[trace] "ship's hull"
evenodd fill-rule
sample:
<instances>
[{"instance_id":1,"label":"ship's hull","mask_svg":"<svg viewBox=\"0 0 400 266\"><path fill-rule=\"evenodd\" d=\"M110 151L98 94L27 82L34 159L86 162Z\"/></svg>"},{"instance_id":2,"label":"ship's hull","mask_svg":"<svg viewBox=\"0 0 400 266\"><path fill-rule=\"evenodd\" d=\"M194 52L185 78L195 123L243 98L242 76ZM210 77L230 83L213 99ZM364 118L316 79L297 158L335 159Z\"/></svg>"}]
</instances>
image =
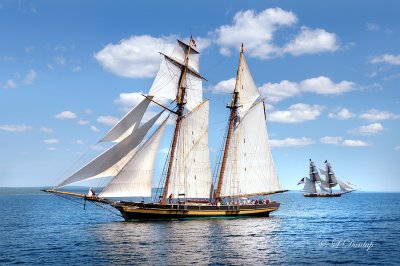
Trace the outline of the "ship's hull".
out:
<instances>
[{"instance_id":1,"label":"ship's hull","mask_svg":"<svg viewBox=\"0 0 400 266\"><path fill-rule=\"evenodd\" d=\"M120 211L125 220L152 219L163 219L186 218L217 217L232 217L249 216L268 217L270 212L272 212L278 209L281 203L276 202L271 202L266 204L246 205L223 205L219 206L211 205L178 205L176 204L172 205L150 204L126 203L116 203L112 206Z\"/></svg>"},{"instance_id":2,"label":"ship's hull","mask_svg":"<svg viewBox=\"0 0 400 266\"><path fill-rule=\"evenodd\" d=\"M339 193L306 193L305 192L304 197L339 197L343 194Z\"/></svg>"}]
</instances>

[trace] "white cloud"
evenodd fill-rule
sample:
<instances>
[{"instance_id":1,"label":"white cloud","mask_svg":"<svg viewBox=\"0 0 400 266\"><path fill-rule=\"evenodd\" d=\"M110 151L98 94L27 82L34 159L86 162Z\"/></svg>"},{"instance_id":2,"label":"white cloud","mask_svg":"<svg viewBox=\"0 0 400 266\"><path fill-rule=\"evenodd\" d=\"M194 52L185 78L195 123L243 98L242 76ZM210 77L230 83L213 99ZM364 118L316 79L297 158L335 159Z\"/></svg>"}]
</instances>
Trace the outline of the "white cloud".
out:
<instances>
[{"instance_id":1,"label":"white cloud","mask_svg":"<svg viewBox=\"0 0 400 266\"><path fill-rule=\"evenodd\" d=\"M125 77L136 78L144 78L153 77L158 70L160 58L159 51L167 54L171 53L176 42L176 37L172 36L157 38L147 35L140 36L132 36L128 39L123 39L117 44L107 44L101 51L97 52L94 56L99 63L107 70L116 75Z\"/></svg>"},{"instance_id":2,"label":"white cloud","mask_svg":"<svg viewBox=\"0 0 400 266\"><path fill-rule=\"evenodd\" d=\"M369 23L366 23L367 30L370 31L377 31L379 30L379 26L375 23L371 22L367 22Z\"/></svg>"},{"instance_id":3,"label":"white cloud","mask_svg":"<svg viewBox=\"0 0 400 266\"><path fill-rule=\"evenodd\" d=\"M56 57L52 59L54 60L56 64L62 66L60 65L65 65L66 63L66 61L64 57L62 56L58 56L60 57Z\"/></svg>"},{"instance_id":4,"label":"white cloud","mask_svg":"<svg viewBox=\"0 0 400 266\"><path fill-rule=\"evenodd\" d=\"M269 101L274 102L278 102L284 99L292 97L297 96L304 92L313 93L324 95L337 95L353 90L355 87L355 83L345 80L338 83L334 83L330 78L323 76L318 76L320 77L310 78L302 81L298 83L284 80L279 83L268 83L264 84L259 88L261 92Z\"/></svg>"},{"instance_id":5,"label":"white cloud","mask_svg":"<svg viewBox=\"0 0 400 266\"><path fill-rule=\"evenodd\" d=\"M84 113L85 112L87 114L92 114L93 112L94 111L90 109L89 108L85 109Z\"/></svg>"},{"instance_id":6,"label":"white cloud","mask_svg":"<svg viewBox=\"0 0 400 266\"><path fill-rule=\"evenodd\" d=\"M400 145L399 145L394 148L396 151L400 151Z\"/></svg>"},{"instance_id":7,"label":"white cloud","mask_svg":"<svg viewBox=\"0 0 400 266\"><path fill-rule=\"evenodd\" d=\"M271 112L267 116L267 120L272 122L289 123L300 123L306 121L315 120L321 113L323 107L319 105L311 105L300 103L289 106L288 110L279 110Z\"/></svg>"},{"instance_id":8,"label":"white cloud","mask_svg":"<svg viewBox=\"0 0 400 266\"><path fill-rule=\"evenodd\" d=\"M45 127L41 127L40 130L41 131L45 133L52 133L55 131L51 128Z\"/></svg>"},{"instance_id":9,"label":"white cloud","mask_svg":"<svg viewBox=\"0 0 400 266\"><path fill-rule=\"evenodd\" d=\"M295 138L277 139L270 139L269 142L270 146L273 147L284 147L303 146L307 146L315 143L313 140L308 138L303 137L301 138Z\"/></svg>"},{"instance_id":10,"label":"white cloud","mask_svg":"<svg viewBox=\"0 0 400 266\"><path fill-rule=\"evenodd\" d=\"M386 111L382 111L375 109L370 109L365 113L360 115L360 118L365 119L371 121L389 120L398 119L400 118L400 115L397 115L393 113Z\"/></svg>"},{"instance_id":11,"label":"white cloud","mask_svg":"<svg viewBox=\"0 0 400 266\"><path fill-rule=\"evenodd\" d=\"M73 72L79 72L83 69L79 66L77 66L73 68L72 71Z\"/></svg>"},{"instance_id":12,"label":"white cloud","mask_svg":"<svg viewBox=\"0 0 400 266\"><path fill-rule=\"evenodd\" d=\"M312 54L324 52L332 52L336 51L339 47L336 36L336 34L327 32L323 29L311 29L307 27L303 26L299 34L294 39L284 46L283 51L292 55L297 56L304 54Z\"/></svg>"},{"instance_id":13,"label":"white cloud","mask_svg":"<svg viewBox=\"0 0 400 266\"><path fill-rule=\"evenodd\" d=\"M54 138L50 139L46 139L42 142L48 145L58 144L59 142L59 140Z\"/></svg>"},{"instance_id":14,"label":"white cloud","mask_svg":"<svg viewBox=\"0 0 400 266\"><path fill-rule=\"evenodd\" d=\"M343 137L339 137L325 136L320 139L320 142L325 144L334 145L338 145L352 147L357 147L368 146L371 145L366 142L361 140L342 139L344 138Z\"/></svg>"},{"instance_id":15,"label":"white cloud","mask_svg":"<svg viewBox=\"0 0 400 266\"><path fill-rule=\"evenodd\" d=\"M16 88L17 86L15 82L13 80L9 79L3 87L3 88L7 89Z\"/></svg>"},{"instance_id":16,"label":"white cloud","mask_svg":"<svg viewBox=\"0 0 400 266\"><path fill-rule=\"evenodd\" d=\"M216 43L221 46L220 52L224 55L230 55L230 49L233 48L239 51L242 43L244 42L246 51L251 56L266 59L277 52L277 48L273 43L273 35L279 27L295 25L297 22L297 18L294 13L277 8L269 8L257 14L254 10L239 11L234 16L232 25L224 25L215 30L216 38Z\"/></svg>"},{"instance_id":17,"label":"white cloud","mask_svg":"<svg viewBox=\"0 0 400 266\"><path fill-rule=\"evenodd\" d=\"M67 110L68 111L64 111L54 116L55 118L63 120L64 119L76 119L77 117L77 116L74 112Z\"/></svg>"},{"instance_id":18,"label":"white cloud","mask_svg":"<svg viewBox=\"0 0 400 266\"><path fill-rule=\"evenodd\" d=\"M335 118L339 120L346 120L356 116L352 113L348 110L349 109L343 108L341 109L335 113L332 112L328 114L328 117L333 118Z\"/></svg>"},{"instance_id":19,"label":"white cloud","mask_svg":"<svg viewBox=\"0 0 400 266\"><path fill-rule=\"evenodd\" d=\"M344 140L342 143L343 146L355 147L359 147L368 146L370 145L366 142L361 140Z\"/></svg>"},{"instance_id":20,"label":"white cloud","mask_svg":"<svg viewBox=\"0 0 400 266\"><path fill-rule=\"evenodd\" d=\"M90 128L93 132L99 132L102 131L93 125L91 125Z\"/></svg>"},{"instance_id":21,"label":"white cloud","mask_svg":"<svg viewBox=\"0 0 400 266\"><path fill-rule=\"evenodd\" d=\"M79 139L77 140L73 143L81 145L84 144L84 141Z\"/></svg>"},{"instance_id":22,"label":"white cloud","mask_svg":"<svg viewBox=\"0 0 400 266\"><path fill-rule=\"evenodd\" d=\"M32 130L32 127L28 126L24 124L19 125L15 125L3 124L4 125L0 125L0 130L11 132L23 132Z\"/></svg>"},{"instance_id":23,"label":"white cloud","mask_svg":"<svg viewBox=\"0 0 400 266\"><path fill-rule=\"evenodd\" d=\"M373 57L370 61L370 63L376 64L379 63L384 63L394 65L400 65L400 55L382 54L384 55L380 55Z\"/></svg>"},{"instance_id":24,"label":"white cloud","mask_svg":"<svg viewBox=\"0 0 400 266\"><path fill-rule=\"evenodd\" d=\"M57 148L52 146L51 147L47 147L47 150L52 151L58 150L57 149Z\"/></svg>"},{"instance_id":25,"label":"white cloud","mask_svg":"<svg viewBox=\"0 0 400 266\"><path fill-rule=\"evenodd\" d=\"M350 130L350 132L354 134L367 135L374 135L379 133L384 130L384 127L379 123L374 123L372 124L358 127L354 129Z\"/></svg>"},{"instance_id":26,"label":"white cloud","mask_svg":"<svg viewBox=\"0 0 400 266\"><path fill-rule=\"evenodd\" d=\"M320 139L320 142L326 144L340 144L342 142L343 138L341 137L337 137L325 136Z\"/></svg>"},{"instance_id":27,"label":"white cloud","mask_svg":"<svg viewBox=\"0 0 400 266\"><path fill-rule=\"evenodd\" d=\"M80 121L79 119L77 123L80 125L84 125L89 124L89 121L87 120L80 119Z\"/></svg>"},{"instance_id":28,"label":"white cloud","mask_svg":"<svg viewBox=\"0 0 400 266\"><path fill-rule=\"evenodd\" d=\"M95 151L104 151L107 149L105 147L98 145L95 145L91 146L91 149Z\"/></svg>"},{"instance_id":29,"label":"white cloud","mask_svg":"<svg viewBox=\"0 0 400 266\"><path fill-rule=\"evenodd\" d=\"M232 79L225 80L220 82L210 89L212 93L218 94L231 93L233 92L235 86L236 78L230 78Z\"/></svg>"},{"instance_id":30,"label":"white cloud","mask_svg":"<svg viewBox=\"0 0 400 266\"><path fill-rule=\"evenodd\" d=\"M31 85L37 77L37 74L35 70L31 69L27 74L25 78L25 81L24 81L26 85Z\"/></svg>"},{"instance_id":31,"label":"white cloud","mask_svg":"<svg viewBox=\"0 0 400 266\"><path fill-rule=\"evenodd\" d=\"M116 124L119 120L117 117L111 116L100 116L97 118L97 122L110 126L112 126Z\"/></svg>"},{"instance_id":32,"label":"white cloud","mask_svg":"<svg viewBox=\"0 0 400 266\"><path fill-rule=\"evenodd\" d=\"M141 94L143 93L141 92L134 92L130 93L121 93L117 99L113 101L121 106L121 111L125 112L125 113L129 111L142 101L144 98Z\"/></svg>"}]
</instances>

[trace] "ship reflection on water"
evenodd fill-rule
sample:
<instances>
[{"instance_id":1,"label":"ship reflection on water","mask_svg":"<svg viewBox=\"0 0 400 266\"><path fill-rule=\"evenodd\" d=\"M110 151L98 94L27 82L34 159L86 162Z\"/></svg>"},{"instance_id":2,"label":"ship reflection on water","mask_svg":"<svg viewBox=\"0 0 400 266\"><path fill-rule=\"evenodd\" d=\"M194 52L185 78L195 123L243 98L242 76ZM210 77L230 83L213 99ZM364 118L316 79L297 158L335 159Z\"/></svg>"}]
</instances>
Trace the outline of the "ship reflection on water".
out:
<instances>
[{"instance_id":1,"label":"ship reflection on water","mask_svg":"<svg viewBox=\"0 0 400 266\"><path fill-rule=\"evenodd\" d=\"M282 263L281 259L284 257L280 248L279 241L280 219L276 217L269 218L241 218L177 220L173 221L121 222L98 224L96 230L95 241L103 243L97 247L107 248L99 251L104 260L116 264L128 264L134 262L138 262L146 264L186 265L194 263L199 264L251 264Z\"/></svg>"}]
</instances>

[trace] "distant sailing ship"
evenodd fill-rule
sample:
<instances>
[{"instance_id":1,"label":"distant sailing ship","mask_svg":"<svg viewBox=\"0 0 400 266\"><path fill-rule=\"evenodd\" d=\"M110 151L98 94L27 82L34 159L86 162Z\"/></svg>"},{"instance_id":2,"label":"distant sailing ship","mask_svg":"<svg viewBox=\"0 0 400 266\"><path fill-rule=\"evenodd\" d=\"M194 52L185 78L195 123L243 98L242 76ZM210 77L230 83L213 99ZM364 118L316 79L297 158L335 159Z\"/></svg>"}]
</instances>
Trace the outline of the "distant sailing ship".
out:
<instances>
[{"instance_id":1,"label":"distant sailing ship","mask_svg":"<svg viewBox=\"0 0 400 266\"><path fill-rule=\"evenodd\" d=\"M298 184L299 185L304 183L304 187L303 189L305 197L339 197L343 194L352 192L356 190L356 189L345 183L337 178L333 172L331 164L326 160L326 170L319 169L321 174L325 176L325 179L321 178L319 174L316 166L314 162L310 159L310 165L309 178L305 177L300 180ZM331 189L338 185L341 192L333 192ZM317 189L316 184L319 188L319 192Z\"/></svg>"},{"instance_id":2,"label":"distant sailing ship","mask_svg":"<svg viewBox=\"0 0 400 266\"><path fill-rule=\"evenodd\" d=\"M136 219L223 216L268 216L270 212L277 210L281 204L277 202L261 201L243 203L243 197L260 196L287 191L281 189L274 165L268 139L264 102L254 82L244 56L243 45L241 50L235 85L233 89L229 118L223 148L217 170L216 180L213 184L209 161L208 126L209 100L202 100L202 77L199 72L199 53L195 48L194 40L190 39L189 45L179 40L171 55L163 54L159 70L148 94L144 95L143 100L115 125L101 140L117 143L101 154L53 189L43 190L50 193L80 197L90 201L108 204L118 210L126 220ZM160 142L169 115L175 116L175 128L162 177L162 190L151 203L112 200L109 198L132 197L151 197L153 171ZM84 180L109 176L113 177L97 196L92 196L59 190L59 188ZM155 103L164 109L146 122L142 121L150 103ZM155 130L149 133L164 111L170 113ZM175 107L170 108L157 101L160 97L169 99Z\"/></svg>"}]
</instances>

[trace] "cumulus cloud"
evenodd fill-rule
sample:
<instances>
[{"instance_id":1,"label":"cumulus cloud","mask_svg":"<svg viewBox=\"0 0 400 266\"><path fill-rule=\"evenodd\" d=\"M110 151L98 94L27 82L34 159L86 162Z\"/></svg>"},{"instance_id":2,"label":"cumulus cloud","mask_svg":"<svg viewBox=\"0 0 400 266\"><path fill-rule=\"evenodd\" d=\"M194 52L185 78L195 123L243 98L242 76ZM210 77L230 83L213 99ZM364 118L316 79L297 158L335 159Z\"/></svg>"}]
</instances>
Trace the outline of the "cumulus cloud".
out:
<instances>
[{"instance_id":1,"label":"cumulus cloud","mask_svg":"<svg viewBox=\"0 0 400 266\"><path fill-rule=\"evenodd\" d=\"M81 145L84 144L84 141L79 139L77 140L73 143Z\"/></svg>"},{"instance_id":2,"label":"cumulus cloud","mask_svg":"<svg viewBox=\"0 0 400 266\"><path fill-rule=\"evenodd\" d=\"M300 28L300 32L294 38L282 47L278 47L274 42L274 35L278 30L286 27L293 26L298 22L298 18L293 12L284 10L280 8L268 8L259 13L253 10L240 11L235 14L232 24L221 26L214 31L215 37L215 41L220 47L220 54L227 56L231 55L232 49L239 50L243 41L247 54L251 57L256 57L262 59L266 59L288 53L297 56L304 54L310 54L336 51L339 47L336 34L328 32L323 29L314 29L304 26Z\"/></svg>"},{"instance_id":3,"label":"cumulus cloud","mask_svg":"<svg viewBox=\"0 0 400 266\"><path fill-rule=\"evenodd\" d=\"M10 80L7 80L4 86L3 87L3 88L8 89L16 88L17 86L15 82L13 80L9 79Z\"/></svg>"},{"instance_id":4,"label":"cumulus cloud","mask_svg":"<svg viewBox=\"0 0 400 266\"><path fill-rule=\"evenodd\" d=\"M310 93L314 93L324 95L337 95L353 90L355 87L355 83L345 80L338 83L334 83L330 78L323 76L318 77L310 78L297 83L286 80L284 80L278 83L266 83L259 87L260 90L263 95L268 98L269 101L274 102L278 102L285 99L297 96L301 94L306 92Z\"/></svg>"},{"instance_id":5,"label":"cumulus cloud","mask_svg":"<svg viewBox=\"0 0 400 266\"><path fill-rule=\"evenodd\" d=\"M392 65L400 65L400 55L384 54L382 55L374 56L370 61L370 63L375 64L380 63L384 63Z\"/></svg>"},{"instance_id":6,"label":"cumulus cloud","mask_svg":"<svg viewBox=\"0 0 400 266\"><path fill-rule=\"evenodd\" d=\"M365 135L374 135L379 133L383 131L384 129L383 125L379 123L372 123L372 124L364 126L361 126L351 130L349 131L354 134Z\"/></svg>"},{"instance_id":7,"label":"cumulus cloud","mask_svg":"<svg viewBox=\"0 0 400 266\"><path fill-rule=\"evenodd\" d=\"M215 94L219 94L232 93L234 89L236 80L236 78L230 78L232 79L225 80L218 83L214 86L215 87L210 88L211 92Z\"/></svg>"},{"instance_id":8,"label":"cumulus cloud","mask_svg":"<svg viewBox=\"0 0 400 266\"><path fill-rule=\"evenodd\" d=\"M66 64L66 61L64 57L62 56L58 56L60 57L56 57L52 59L54 60L56 64L61 66Z\"/></svg>"},{"instance_id":9,"label":"cumulus cloud","mask_svg":"<svg viewBox=\"0 0 400 266\"><path fill-rule=\"evenodd\" d=\"M360 115L360 118L365 119L371 121L389 120L398 119L400 118L400 115L395 114L391 112L386 111L382 111L375 109L370 109L365 113Z\"/></svg>"},{"instance_id":10,"label":"cumulus cloud","mask_svg":"<svg viewBox=\"0 0 400 266\"><path fill-rule=\"evenodd\" d=\"M323 29L311 29L307 27L303 26L299 34L283 48L284 52L297 56L304 54L312 54L324 52L332 52L336 51L339 47L336 36L336 34L327 32Z\"/></svg>"},{"instance_id":11,"label":"cumulus cloud","mask_svg":"<svg viewBox=\"0 0 400 266\"><path fill-rule=\"evenodd\" d=\"M48 145L52 145L60 143L59 142L59 140L54 138L50 139L46 139L42 142Z\"/></svg>"},{"instance_id":12,"label":"cumulus cloud","mask_svg":"<svg viewBox=\"0 0 400 266\"><path fill-rule=\"evenodd\" d=\"M301 123L305 121L315 120L321 113L323 107L319 105L311 105L300 103L289 106L288 110L279 110L270 112L267 116L267 120L272 122L289 123Z\"/></svg>"},{"instance_id":13,"label":"cumulus cloud","mask_svg":"<svg viewBox=\"0 0 400 266\"><path fill-rule=\"evenodd\" d=\"M119 120L117 117L111 116L100 116L97 118L97 122L110 126L112 126L116 124Z\"/></svg>"},{"instance_id":14,"label":"cumulus cloud","mask_svg":"<svg viewBox=\"0 0 400 266\"><path fill-rule=\"evenodd\" d=\"M378 31L379 29L379 27L376 23L372 22L368 22L367 24L366 22L366 27L368 31Z\"/></svg>"},{"instance_id":15,"label":"cumulus cloud","mask_svg":"<svg viewBox=\"0 0 400 266\"><path fill-rule=\"evenodd\" d=\"M51 128L45 127L41 127L40 130L41 131L45 133L52 133L55 131Z\"/></svg>"},{"instance_id":16,"label":"cumulus cloud","mask_svg":"<svg viewBox=\"0 0 400 266\"><path fill-rule=\"evenodd\" d=\"M254 10L241 11L235 14L232 25L224 25L216 29L216 43L221 46L220 52L224 55L229 55L231 47L239 51L242 42L245 42L246 51L250 56L257 57L264 59L268 58L272 54L276 53L277 48L275 46L272 42L274 32L281 26L291 26L298 22L296 15L291 12L286 11L279 8L269 8L257 14Z\"/></svg>"},{"instance_id":17,"label":"cumulus cloud","mask_svg":"<svg viewBox=\"0 0 400 266\"><path fill-rule=\"evenodd\" d=\"M54 117L58 119L64 120L65 119L76 119L77 117L77 116L74 112L67 110L55 115Z\"/></svg>"},{"instance_id":18,"label":"cumulus cloud","mask_svg":"<svg viewBox=\"0 0 400 266\"><path fill-rule=\"evenodd\" d=\"M292 147L307 146L315 143L313 140L305 137L301 137L303 138L295 138L275 139L270 139L269 142L270 146L273 147Z\"/></svg>"},{"instance_id":19,"label":"cumulus cloud","mask_svg":"<svg viewBox=\"0 0 400 266\"><path fill-rule=\"evenodd\" d=\"M158 38L147 35L143 35L141 36L131 36L130 38L121 40L118 44L108 44L101 50L94 55L97 61L108 71L119 76L133 78L144 78L153 77L158 70L160 57L159 56L159 51L167 54L171 53L176 42L176 36L162 37Z\"/></svg>"},{"instance_id":20,"label":"cumulus cloud","mask_svg":"<svg viewBox=\"0 0 400 266\"><path fill-rule=\"evenodd\" d=\"M341 137L325 136L320 139L320 142L324 144L334 145L338 145L352 147L358 147L369 146L370 144L364 141L360 140L343 139L343 137Z\"/></svg>"},{"instance_id":21,"label":"cumulus cloud","mask_svg":"<svg viewBox=\"0 0 400 266\"><path fill-rule=\"evenodd\" d=\"M346 120L356 116L352 113L348 110L349 109L343 108L336 112L332 112L328 114L329 119L330 118L334 118L340 120Z\"/></svg>"},{"instance_id":22,"label":"cumulus cloud","mask_svg":"<svg viewBox=\"0 0 400 266\"><path fill-rule=\"evenodd\" d=\"M102 131L93 125L91 125L90 128L93 132L99 132Z\"/></svg>"},{"instance_id":23,"label":"cumulus cloud","mask_svg":"<svg viewBox=\"0 0 400 266\"><path fill-rule=\"evenodd\" d=\"M2 124L4 125L0 125L0 130L11 132L23 132L32 130L32 127L30 126L25 125L25 124L18 125Z\"/></svg>"},{"instance_id":24,"label":"cumulus cloud","mask_svg":"<svg viewBox=\"0 0 400 266\"><path fill-rule=\"evenodd\" d=\"M31 85L33 83L37 76L37 74L35 70L31 69L26 75L25 79L24 81L26 85Z\"/></svg>"},{"instance_id":25,"label":"cumulus cloud","mask_svg":"<svg viewBox=\"0 0 400 266\"><path fill-rule=\"evenodd\" d=\"M80 125L86 125L90 123L88 122L90 121L81 119L76 122Z\"/></svg>"}]
</instances>

